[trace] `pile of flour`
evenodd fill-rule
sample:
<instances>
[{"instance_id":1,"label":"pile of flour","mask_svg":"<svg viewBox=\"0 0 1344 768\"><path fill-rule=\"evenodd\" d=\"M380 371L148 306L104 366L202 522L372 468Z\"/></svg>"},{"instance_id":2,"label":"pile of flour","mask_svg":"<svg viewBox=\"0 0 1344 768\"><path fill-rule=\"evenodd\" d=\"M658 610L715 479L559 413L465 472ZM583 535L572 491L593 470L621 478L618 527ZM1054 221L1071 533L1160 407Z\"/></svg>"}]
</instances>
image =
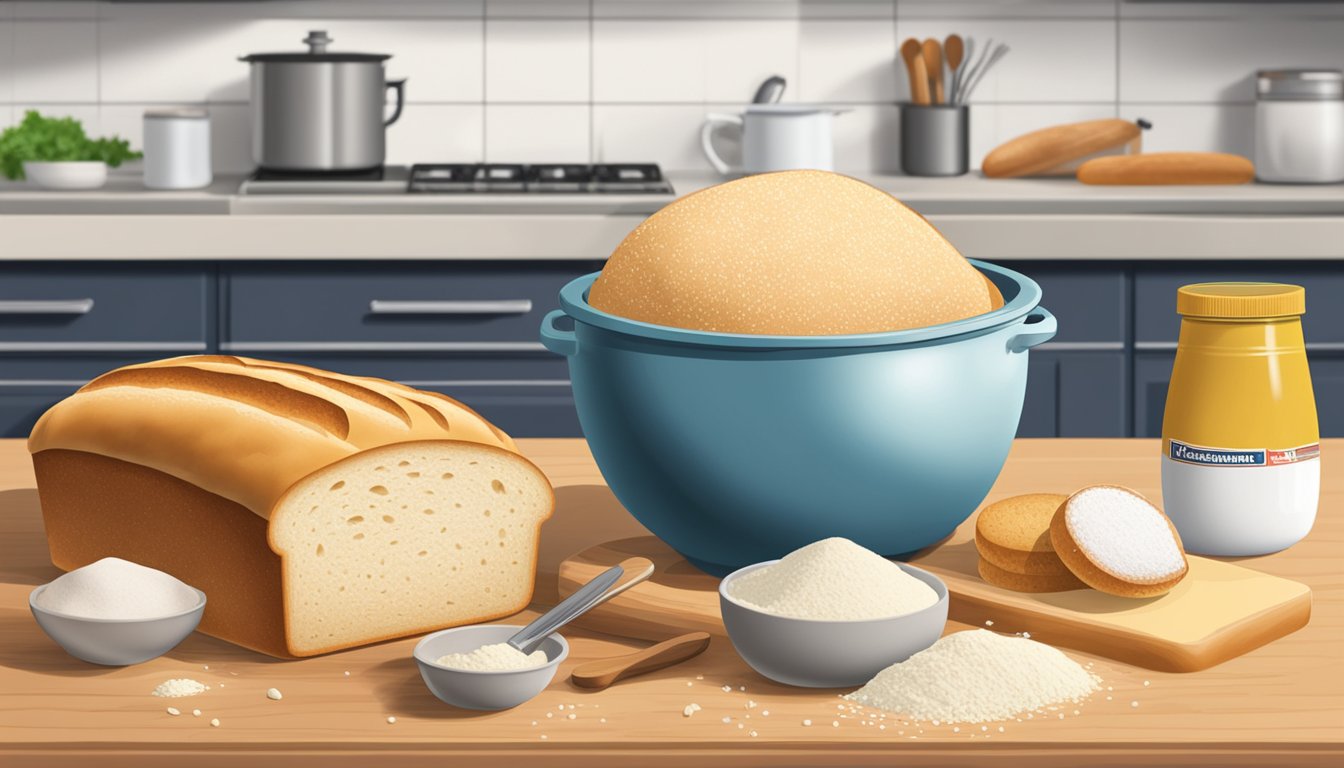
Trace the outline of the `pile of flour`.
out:
<instances>
[{"instance_id":1,"label":"pile of flour","mask_svg":"<svg viewBox=\"0 0 1344 768\"><path fill-rule=\"evenodd\" d=\"M999 720L1054 704L1080 701L1098 689L1101 680L1051 646L1021 637L1006 637L980 628L947 635L930 647L878 673L866 686L844 698L872 707L903 714L919 720L934 720L950 723L976 723Z\"/></svg>"},{"instance_id":2,"label":"pile of flour","mask_svg":"<svg viewBox=\"0 0 1344 768\"><path fill-rule=\"evenodd\" d=\"M545 665L549 660L541 649L526 655L507 643L498 643L483 646L467 653L453 653L441 657L436 661L440 665L460 670L473 671L507 671L537 668Z\"/></svg>"},{"instance_id":3,"label":"pile of flour","mask_svg":"<svg viewBox=\"0 0 1344 768\"><path fill-rule=\"evenodd\" d=\"M167 573L114 557L108 557L65 574L51 582L34 600L38 607L56 613L83 618L121 620L152 619L183 613L196 606L201 598L192 588Z\"/></svg>"},{"instance_id":4,"label":"pile of flour","mask_svg":"<svg viewBox=\"0 0 1344 768\"><path fill-rule=\"evenodd\" d=\"M938 603L938 595L930 586L905 572L895 563L847 539L836 537L814 542L791 553L776 563L733 579L728 586L728 595L741 604L769 614L800 619L844 621L886 618L911 613Z\"/></svg>"}]
</instances>

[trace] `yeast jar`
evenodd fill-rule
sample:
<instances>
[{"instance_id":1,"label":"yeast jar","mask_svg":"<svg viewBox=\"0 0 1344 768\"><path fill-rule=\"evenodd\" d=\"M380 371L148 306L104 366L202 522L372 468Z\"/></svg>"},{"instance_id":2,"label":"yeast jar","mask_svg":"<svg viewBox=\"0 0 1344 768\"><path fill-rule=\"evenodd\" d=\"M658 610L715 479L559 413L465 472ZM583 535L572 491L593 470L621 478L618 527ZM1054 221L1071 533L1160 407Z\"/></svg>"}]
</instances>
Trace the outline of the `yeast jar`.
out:
<instances>
[{"instance_id":1,"label":"yeast jar","mask_svg":"<svg viewBox=\"0 0 1344 768\"><path fill-rule=\"evenodd\" d=\"M1177 528L1188 552L1223 556L1251 556L1279 551L1302 539L1312 527L1318 506L1321 465L1318 424L1300 317L1305 312L1305 293L1300 286L1266 283L1205 283L1184 286L1178 290L1177 311L1182 317L1180 337L1163 420L1162 486L1165 511Z\"/></svg>"}]
</instances>

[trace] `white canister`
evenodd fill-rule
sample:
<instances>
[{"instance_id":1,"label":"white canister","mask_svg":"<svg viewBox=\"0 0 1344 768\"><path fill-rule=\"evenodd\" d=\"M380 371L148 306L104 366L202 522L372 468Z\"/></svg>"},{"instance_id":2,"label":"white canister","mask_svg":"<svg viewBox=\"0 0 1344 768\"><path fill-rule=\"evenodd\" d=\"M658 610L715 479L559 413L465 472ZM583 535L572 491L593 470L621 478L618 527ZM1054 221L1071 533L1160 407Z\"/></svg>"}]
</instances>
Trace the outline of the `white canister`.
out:
<instances>
[{"instance_id":1,"label":"white canister","mask_svg":"<svg viewBox=\"0 0 1344 768\"><path fill-rule=\"evenodd\" d=\"M1255 164L1257 179L1268 182L1303 183L1344 183L1344 72L1337 70L1313 69L1309 70L1264 70L1257 73L1257 91L1255 149Z\"/></svg>"},{"instance_id":2,"label":"white canister","mask_svg":"<svg viewBox=\"0 0 1344 768\"><path fill-rule=\"evenodd\" d=\"M740 115L717 113L708 114L701 133L702 148L711 165L721 174L766 172L796 169L831 170L833 165L832 123L834 116L845 111L823 106L779 104L752 104ZM719 125L736 125L742 129L742 168L733 168L717 154L712 144L713 131Z\"/></svg>"},{"instance_id":3,"label":"white canister","mask_svg":"<svg viewBox=\"0 0 1344 768\"><path fill-rule=\"evenodd\" d=\"M182 108L157 108L144 112L143 161L144 186L155 189L193 189L209 185L212 179L210 128L209 113L203 108L186 107Z\"/></svg>"}]
</instances>

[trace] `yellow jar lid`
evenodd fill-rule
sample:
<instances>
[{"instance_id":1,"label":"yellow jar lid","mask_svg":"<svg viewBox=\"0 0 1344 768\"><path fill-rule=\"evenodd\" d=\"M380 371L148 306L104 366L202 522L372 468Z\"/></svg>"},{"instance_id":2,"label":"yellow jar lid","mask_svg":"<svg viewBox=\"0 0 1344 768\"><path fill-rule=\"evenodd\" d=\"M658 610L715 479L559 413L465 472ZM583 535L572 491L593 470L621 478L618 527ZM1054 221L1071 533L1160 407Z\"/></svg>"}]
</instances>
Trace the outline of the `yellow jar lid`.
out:
<instances>
[{"instance_id":1,"label":"yellow jar lid","mask_svg":"<svg viewBox=\"0 0 1344 768\"><path fill-rule=\"evenodd\" d=\"M1177 310L1179 315L1216 318L1264 318L1299 315L1305 313L1305 292L1303 287L1289 284L1249 282L1215 282L1186 285L1178 289Z\"/></svg>"}]
</instances>

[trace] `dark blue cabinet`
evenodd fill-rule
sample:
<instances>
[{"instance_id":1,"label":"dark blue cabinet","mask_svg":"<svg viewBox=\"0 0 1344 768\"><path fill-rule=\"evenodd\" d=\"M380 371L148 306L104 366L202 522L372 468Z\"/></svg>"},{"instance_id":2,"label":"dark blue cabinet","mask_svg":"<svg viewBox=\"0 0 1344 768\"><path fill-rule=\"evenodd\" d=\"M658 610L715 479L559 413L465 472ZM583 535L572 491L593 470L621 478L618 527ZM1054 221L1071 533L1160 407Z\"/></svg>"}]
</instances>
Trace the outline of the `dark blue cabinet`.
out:
<instances>
[{"instance_id":1,"label":"dark blue cabinet","mask_svg":"<svg viewBox=\"0 0 1344 768\"><path fill-rule=\"evenodd\" d=\"M1128 435L1128 378L1126 374L1127 357L1122 351L1082 352L1044 352L1031 352L1026 396L1018 433L1018 437L1122 437Z\"/></svg>"},{"instance_id":2,"label":"dark blue cabinet","mask_svg":"<svg viewBox=\"0 0 1344 768\"><path fill-rule=\"evenodd\" d=\"M122 365L180 354L219 352L291 361L354 374L384 377L455 396L515 436L580 436L565 360L542 349L536 335L541 317L556 305L559 288L574 277L601 269L601 261L561 261L101 263L0 262L0 436L25 436L43 410L97 374ZM1058 337L1031 352L1020 437L1159 436L1179 323L1174 295L1181 284L1215 280L1263 280L1298 283L1307 286L1306 334L1323 436L1344 436L1344 267L1337 263L1267 262L1228 265L1206 262L1017 261L1007 263L1042 285L1044 306L1060 318Z\"/></svg>"}]
</instances>

